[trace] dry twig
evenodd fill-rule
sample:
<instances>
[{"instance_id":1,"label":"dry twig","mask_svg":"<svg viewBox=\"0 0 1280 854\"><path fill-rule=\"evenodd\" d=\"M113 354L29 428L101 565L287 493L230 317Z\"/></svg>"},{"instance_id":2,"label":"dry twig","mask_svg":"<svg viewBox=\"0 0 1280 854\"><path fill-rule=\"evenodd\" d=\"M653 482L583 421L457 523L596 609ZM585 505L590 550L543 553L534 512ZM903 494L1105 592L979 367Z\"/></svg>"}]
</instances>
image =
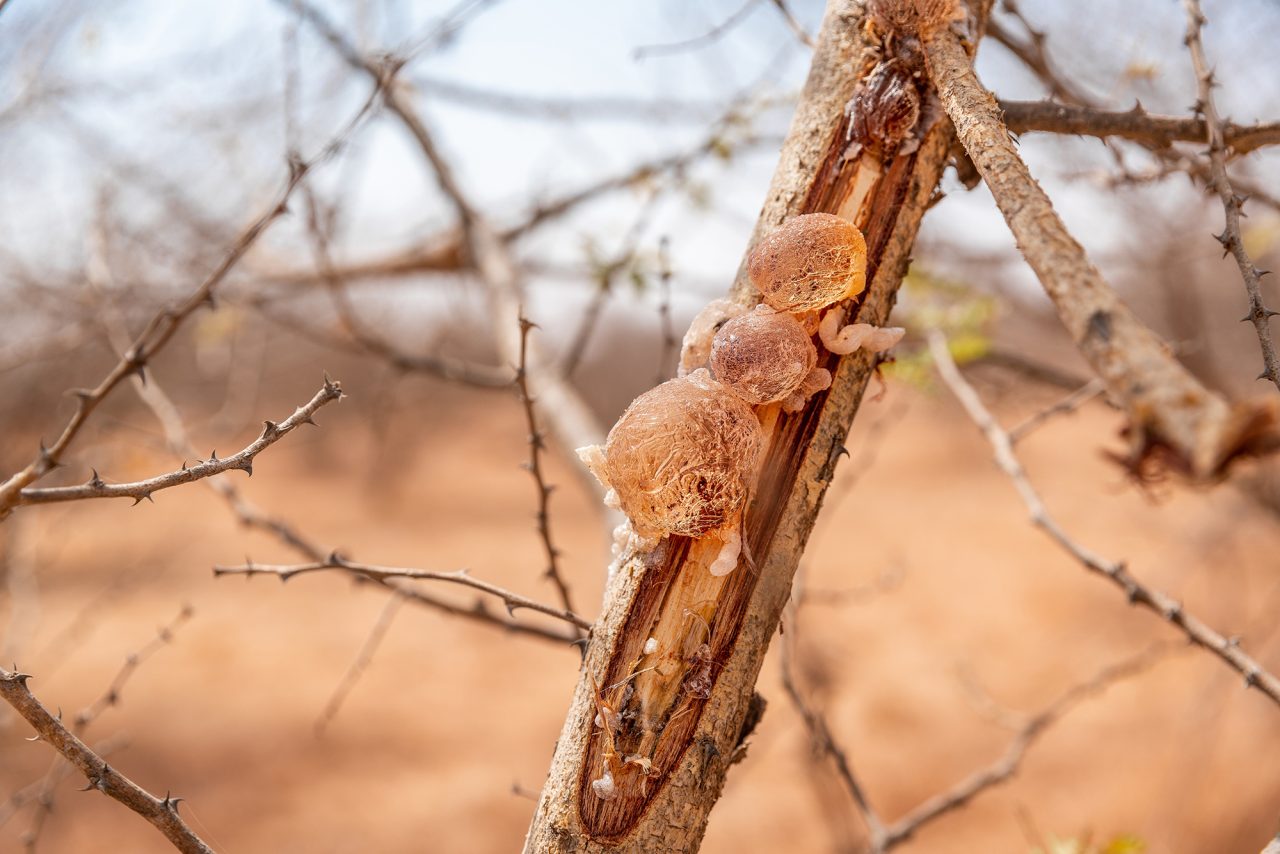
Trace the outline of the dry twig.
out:
<instances>
[{"instance_id":1,"label":"dry twig","mask_svg":"<svg viewBox=\"0 0 1280 854\"><path fill-rule=\"evenodd\" d=\"M787 631L779 636L782 646L780 662L782 684L808 731L813 749L831 759L844 786L852 798L867 828L873 849L879 851L885 850L886 827L883 821L872 806L862 786L855 775L846 753L835 741L824 715L805 701L794 679L793 672L793 653L795 620L791 620Z\"/></svg>"},{"instance_id":2,"label":"dry twig","mask_svg":"<svg viewBox=\"0 0 1280 854\"><path fill-rule=\"evenodd\" d=\"M98 405L128 376L144 378L147 364L172 338L184 321L202 307L214 306L216 288L272 224L288 211L288 202L293 192L308 173L340 152L376 105L378 94L387 81L379 78L373 92L353 118L309 161L290 154L288 178L271 205L242 232L210 275L185 299L175 307L166 307L155 314L110 372L93 389L79 389L72 391L77 401L76 410L54 443L47 447L42 444L36 457L21 470L10 476L0 487L0 520L6 518L23 500L23 490L61 464L63 455Z\"/></svg>"},{"instance_id":3,"label":"dry twig","mask_svg":"<svg viewBox=\"0 0 1280 854\"><path fill-rule=\"evenodd\" d=\"M267 421L260 436L238 453L225 458L218 458L215 451L211 458L188 466L184 463L181 469L140 481L120 484L109 484L103 481L96 471L88 482L73 486L23 489L19 495L19 505L40 504L98 498L133 498L135 504L144 500L152 500L152 493L210 477L230 470L239 470L251 475L255 457L268 447L303 424L315 424L314 413L327 404L343 397L340 385L326 377L324 384L308 403L296 409L294 413L279 423Z\"/></svg>"},{"instance_id":4,"label":"dry twig","mask_svg":"<svg viewBox=\"0 0 1280 854\"><path fill-rule=\"evenodd\" d=\"M1145 672L1165 658L1172 649L1169 644L1157 644L1142 653L1103 669L1092 678L1067 690L1055 701L1028 719L1018 730L1002 757L987 767L972 774L949 790L925 801L888 827L877 844L873 840L872 851L876 854L886 852L906 841L927 824L967 804L984 791L1007 781L1016 774L1027 752L1045 732L1082 701L1099 694L1119 682Z\"/></svg>"},{"instance_id":5,"label":"dry twig","mask_svg":"<svg viewBox=\"0 0 1280 854\"><path fill-rule=\"evenodd\" d=\"M1048 513L1039 495L1031 484L1015 453L1009 435L994 419L971 386L964 380L951 357L943 336L935 330L929 335L929 346L940 375L992 446L997 464L1012 481L1030 514L1032 522L1087 569L1108 579L1124 592L1130 603L1146 608L1182 632L1188 640L1214 654L1242 676L1246 687L1255 689L1280 705L1280 680L1240 649L1238 637L1225 637L1186 611L1180 603L1166 594L1139 582L1123 563L1104 559L1074 541Z\"/></svg>"},{"instance_id":6,"label":"dry twig","mask_svg":"<svg viewBox=\"0 0 1280 854\"><path fill-rule=\"evenodd\" d=\"M240 566L214 566L214 576L233 575L274 575L285 581L299 574L330 571L341 571L379 582L400 578L419 580L435 580L467 586L501 598L509 615L522 608L545 614L585 630L591 629L592 623L570 611L541 603L493 584L471 577L466 570L446 572L378 566L350 561L334 552L324 561L290 565L277 565L246 563Z\"/></svg>"},{"instance_id":7,"label":"dry twig","mask_svg":"<svg viewBox=\"0 0 1280 854\"><path fill-rule=\"evenodd\" d=\"M1207 20L1202 13L1199 0L1182 0L1187 16L1186 42L1198 81L1197 112L1203 116L1208 146L1210 184L1220 199L1224 210L1224 230L1216 238L1237 263L1248 294L1250 310L1242 320L1251 322L1255 328L1262 352L1264 367L1258 378L1270 380L1280 391L1280 365L1270 327L1270 318L1280 313L1267 308L1264 302L1260 279L1266 273L1255 266L1244 245L1240 225L1245 198L1234 191L1225 164L1226 139L1224 125L1219 117L1212 95L1214 76L1208 65L1200 33Z\"/></svg>"},{"instance_id":8,"label":"dry twig","mask_svg":"<svg viewBox=\"0 0 1280 854\"><path fill-rule=\"evenodd\" d=\"M519 359L515 383L526 419L530 457L527 467L534 481L538 493L537 506L537 527L548 563L544 575L554 584L565 612L573 612L569 588L562 575L558 560L560 553L553 543L550 526L549 500L553 487L547 483L542 465L542 455L546 448L543 434L539 431L535 407L535 402L529 390L527 369L528 363L528 340L530 331L536 326L521 314L519 318L520 330Z\"/></svg>"},{"instance_id":9,"label":"dry twig","mask_svg":"<svg viewBox=\"0 0 1280 854\"><path fill-rule=\"evenodd\" d=\"M122 689L141 664L170 642L174 631L193 614L191 607L185 604L175 619L157 631L156 637L136 652L130 654L102 695L75 716L72 729L68 730L61 720L61 713L55 718L27 689L28 674L0 669L0 695L36 730L38 739L47 742L60 754L39 784L39 792L33 797L39 805L32 826L24 838L28 850L32 851L52 807L54 789L64 775L63 759L84 773L88 781L87 789L96 789L122 803L154 825L179 850L185 852L208 852L212 851L185 823L177 812L180 799L167 794L163 799L153 796L110 767L106 761L82 742L80 738L91 723L106 709L118 705Z\"/></svg>"},{"instance_id":10,"label":"dry twig","mask_svg":"<svg viewBox=\"0 0 1280 854\"><path fill-rule=\"evenodd\" d=\"M1092 136L1101 138L1118 137L1153 147L1164 147L1176 142L1204 142L1210 127L1204 118L1155 115L1147 112L1140 103L1125 111L1099 109L1092 106L1056 103L1052 101L1010 101L1001 99L998 104L1008 128L1014 133L1043 132ZM1280 144L1280 122L1245 125L1223 122L1221 142L1233 155L1240 156L1266 146Z\"/></svg>"},{"instance_id":11,"label":"dry twig","mask_svg":"<svg viewBox=\"0 0 1280 854\"><path fill-rule=\"evenodd\" d=\"M1094 378L1062 399L1032 415L1008 431L1011 443L1016 443L1057 415L1070 413L1102 394L1105 390L1101 380Z\"/></svg>"},{"instance_id":12,"label":"dry twig","mask_svg":"<svg viewBox=\"0 0 1280 854\"><path fill-rule=\"evenodd\" d=\"M317 735L322 734L341 708L347 697L368 668L376 651L381 645L396 615L407 599L400 591L394 591L388 599L355 659L330 697L314 725Z\"/></svg>"},{"instance_id":13,"label":"dry twig","mask_svg":"<svg viewBox=\"0 0 1280 854\"><path fill-rule=\"evenodd\" d=\"M760 0L747 0L744 4L727 18L704 33L694 37L676 42L639 46L633 52L633 59L640 60L652 56L669 55L702 48L718 40L743 21L756 7Z\"/></svg>"}]
</instances>

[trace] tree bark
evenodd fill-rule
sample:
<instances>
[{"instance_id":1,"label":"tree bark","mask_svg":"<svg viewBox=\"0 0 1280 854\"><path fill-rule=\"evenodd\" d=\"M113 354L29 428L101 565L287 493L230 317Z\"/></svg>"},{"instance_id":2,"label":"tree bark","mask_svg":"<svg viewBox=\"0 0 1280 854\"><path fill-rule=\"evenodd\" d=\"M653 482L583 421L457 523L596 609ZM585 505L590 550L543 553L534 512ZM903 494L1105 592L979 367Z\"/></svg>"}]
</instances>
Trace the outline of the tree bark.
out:
<instances>
[{"instance_id":1,"label":"tree bark","mask_svg":"<svg viewBox=\"0 0 1280 854\"><path fill-rule=\"evenodd\" d=\"M802 413L785 414L776 406L758 408L769 441L757 492L745 518L746 539L755 560L724 577L712 577L706 568L716 555L719 541L670 537L651 553L627 555L610 583L606 609L594 628L582 672L525 845L525 852L696 851L730 766L739 758L760 704L753 702L753 686L790 591L792 578L875 363L865 352L839 358L820 350L820 363L835 375L830 391L816 396ZM923 74L897 73L897 88L880 86L895 63L880 64L895 47L876 38L866 25L862 3L836 0L828 6L810 71L751 243L794 214L822 211L844 216L862 228L868 242L868 290L848 308L856 320L881 325L888 319L921 219L936 191L954 134ZM876 111L893 112L877 98L905 86L919 102L919 118L909 127L878 119ZM732 295L745 303L759 300L741 268ZM657 667L636 669L649 639L658 641ZM857 92L859 105L851 121L845 109ZM603 783L604 770L611 770L612 786Z\"/></svg>"}]
</instances>

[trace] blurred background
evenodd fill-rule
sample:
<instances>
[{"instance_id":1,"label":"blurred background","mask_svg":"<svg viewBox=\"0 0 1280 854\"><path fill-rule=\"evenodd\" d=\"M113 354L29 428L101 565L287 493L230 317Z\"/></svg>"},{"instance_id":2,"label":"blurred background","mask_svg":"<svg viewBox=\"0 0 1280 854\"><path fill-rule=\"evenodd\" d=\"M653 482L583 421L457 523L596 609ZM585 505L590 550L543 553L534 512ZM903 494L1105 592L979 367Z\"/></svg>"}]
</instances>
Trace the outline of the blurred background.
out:
<instances>
[{"instance_id":1,"label":"blurred background","mask_svg":"<svg viewBox=\"0 0 1280 854\"><path fill-rule=\"evenodd\" d=\"M57 434L74 408L66 389L95 385L155 312L192 292L280 193L291 151L308 160L341 139L218 289L216 307L195 314L147 371L179 415L166 422L126 383L110 397L45 484L139 480L215 450L226 456L312 396L327 370L350 396L260 456L253 477L222 475L236 495L197 484L156 494L155 502L101 501L23 508L0 526L0 660L20 664L43 703L71 714L103 696L132 653L144 659L84 736L143 787L182 794L191 826L221 852L513 851L521 844L578 672L575 650L448 614L335 575L215 580L212 565L306 559L270 531L242 526L246 502L321 548L377 564L460 569L548 602L524 418L487 291L466 254L454 207L401 120L370 98L372 79L349 65L292 0L9 2L0 6L0 460L7 477ZM607 427L635 395L674 373L676 341L696 311L730 286L771 176L822 15L821 2L632 2L347 0L314 5L361 57L400 60L398 91L424 121L468 201L506 240L518 265L534 345ZM1006 427L1048 407L1089 379L982 185L970 191L949 169L943 199L927 214L896 317L910 330L880 394L863 406L805 559L786 644L800 687L848 749L877 810L891 819L1002 756L1020 722L1099 671L1176 637L1044 540L964 413L933 376L921 333L941 327L968 376ZM1277 710L1210 657L1176 644L1148 652L1143 669L1070 709L1030 750L1015 777L904 844L899 851L1258 851L1280 823ZM1098 398L1027 436L1018 450L1052 511L1076 538L1175 596L1274 670L1280 666L1280 486L1274 468L1255 463L1213 490L1135 486L1103 452L1122 448L1121 419ZM1129 143L1025 134L1022 153L1105 275L1204 381L1234 397L1264 393L1240 275L1214 240L1222 209L1179 169L1201 146L1155 152ZM994 15L1018 45L1042 45L1070 100L1184 116L1196 97L1180 6L1162 0L1021 0ZM770 706L710 823L704 851L856 851L863 838L858 816L781 690L775 648L758 687ZM50 772L52 755L6 707L0 715L1 851L167 851L163 838L126 809ZM1204 0L1219 110L1239 123L1280 119L1280 5L1271 0ZM610 553L604 515L567 448L550 445L551 529L579 611L596 616ZM1280 154L1265 148L1231 164L1233 177L1252 195L1244 238L1261 268L1280 264ZM979 75L1003 99L1039 100L1050 90L1007 46L985 40ZM422 588L468 609L465 591ZM175 454L175 423L194 449Z\"/></svg>"}]
</instances>

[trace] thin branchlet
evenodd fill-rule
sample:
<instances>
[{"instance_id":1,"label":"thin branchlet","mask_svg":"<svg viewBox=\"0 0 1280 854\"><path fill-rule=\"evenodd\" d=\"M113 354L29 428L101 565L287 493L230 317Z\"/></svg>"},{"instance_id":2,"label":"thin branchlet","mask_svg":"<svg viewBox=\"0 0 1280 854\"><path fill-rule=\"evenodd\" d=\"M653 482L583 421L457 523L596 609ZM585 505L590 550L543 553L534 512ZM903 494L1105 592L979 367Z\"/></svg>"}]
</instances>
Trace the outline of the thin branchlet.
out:
<instances>
[{"instance_id":1,"label":"thin branchlet","mask_svg":"<svg viewBox=\"0 0 1280 854\"><path fill-rule=\"evenodd\" d=\"M1153 613L1177 629L1192 643L1212 653L1243 677L1245 687L1254 689L1280 706L1280 679L1263 668L1261 664L1242 650L1237 638L1224 636L1187 611L1182 604L1168 595L1139 581L1123 562L1105 559L1079 544L1067 534L1049 514L1039 494L1032 485L1015 452L1009 434L1000 426L958 370L941 333L934 331L929 336L930 350L941 378L952 391L993 448L996 463L1012 481L1030 514L1032 523L1088 570L1107 579L1124 593L1129 602Z\"/></svg>"},{"instance_id":2,"label":"thin branchlet","mask_svg":"<svg viewBox=\"0 0 1280 854\"><path fill-rule=\"evenodd\" d=\"M24 844L29 852L34 851L47 820L53 809L55 788L65 775L68 764L80 770L87 778L86 790L95 789L122 803L154 825L181 852L209 852L213 851L179 817L177 805L180 800L168 794L162 799L148 793L111 767L100 754L89 748L80 738L105 709L118 705L123 688L142 664L171 641L176 630L192 617L193 609L184 604L176 617L158 630L154 638L138 650L129 654L103 694L75 715L70 730L63 723L61 712L52 716L26 687L29 675L0 668L0 694L36 731L38 740L46 742L60 754L40 781L32 798L37 804L30 829L24 834Z\"/></svg>"},{"instance_id":3,"label":"thin branchlet","mask_svg":"<svg viewBox=\"0 0 1280 854\"><path fill-rule=\"evenodd\" d=\"M1214 237L1235 260L1247 291L1249 307L1243 321L1252 323L1258 338L1263 360L1263 368L1257 379L1267 379L1280 391L1280 362L1270 327L1271 318L1280 313L1267 307L1263 299L1261 277L1267 273L1255 265L1244 244L1240 225L1245 199L1234 190L1226 168L1225 156L1227 145L1224 129L1213 98L1214 75L1207 62L1201 32L1207 21L1198 0L1182 0L1187 17L1187 27L1184 41L1190 54L1198 83L1197 113L1203 117L1206 133L1210 185L1221 201L1224 212L1224 230Z\"/></svg>"},{"instance_id":4,"label":"thin branchlet","mask_svg":"<svg viewBox=\"0 0 1280 854\"><path fill-rule=\"evenodd\" d=\"M546 447L544 437L539 429L535 403L529 387L528 368L528 344L530 332L537 327L521 313L519 317L520 333L519 358L515 381L515 385L522 407L528 431L529 461L526 467L534 481L537 492L537 528L547 562L544 575L555 587L565 612L574 611L569 588L563 576L559 560L560 554L552 540L549 503L553 487L547 483L542 463L542 457Z\"/></svg>"},{"instance_id":5,"label":"thin branchlet","mask_svg":"<svg viewBox=\"0 0 1280 854\"><path fill-rule=\"evenodd\" d=\"M289 200L306 175L341 152L377 105L379 94L389 80L379 79L371 93L351 120L309 160L292 153L287 158L288 174L283 186L269 206L234 241L213 271L183 300L175 306L166 306L156 313L106 376L94 388L74 390L77 408L52 445L41 445L34 459L25 467L0 484L0 520L6 518L23 500L23 490L62 464L62 457L98 406L123 380L134 376L145 380L148 364L173 337L186 319L202 308L216 306L216 289L274 222L287 213Z\"/></svg>"},{"instance_id":6,"label":"thin branchlet","mask_svg":"<svg viewBox=\"0 0 1280 854\"><path fill-rule=\"evenodd\" d=\"M518 609L526 609L538 612L586 630L592 629L591 622L566 609L550 606L472 576L465 570L446 572L394 567L379 566L352 561L335 552L325 560L310 563L287 565L257 564L251 562L238 566L215 566L213 570L215 577L227 575L274 575L284 582L297 575L320 572L337 571L379 582L397 579L431 580L467 586L497 597L502 600L510 616Z\"/></svg>"},{"instance_id":7,"label":"thin branchlet","mask_svg":"<svg viewBox=\"0 0 1280 854\"><path fill-rule=\"evenodd\" d=\"M325 383L312 399L281 422L265 421L262 433L244 449L228 457L218 458L215 450L209 458L167 473L140 481L116 484L105 483L95 469L87 482L74 486L39 488L30 487L20 490L18 504L28 505L103 498L132 498L135 504L152 499L153 493L234 470L252 474L254 460L261 452L304 424L315 424L313 414L327 404L340 399L343 393L339 384L326 378Z\"/></svg>"}]
</instances>

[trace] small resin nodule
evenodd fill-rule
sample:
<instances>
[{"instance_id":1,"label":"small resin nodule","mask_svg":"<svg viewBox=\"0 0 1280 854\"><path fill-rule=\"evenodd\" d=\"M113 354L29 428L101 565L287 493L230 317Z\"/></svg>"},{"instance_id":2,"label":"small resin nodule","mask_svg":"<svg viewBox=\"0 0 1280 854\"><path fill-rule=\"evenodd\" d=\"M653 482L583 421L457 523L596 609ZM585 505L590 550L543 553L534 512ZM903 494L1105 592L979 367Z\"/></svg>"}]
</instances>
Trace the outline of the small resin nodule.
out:
<instances>
[{"instance_id":1,"label":"small resin nodule","mask_svg":"<svg viewBox=\"0 0 1280 854\"><path fill-rule=\"evenodd\" d=\"M758 243L748 259L748 274L767 305L779 311L798 313L819 310L860 293L865 286L867 249L862 234L853 224L835 215L818 213L793 217Z\"/></svg>"},{"instance_id":2,"label":"small resin nodule","mask_svg":"<svg viewBox=\"0 0 1280 854\"><path fill-rule=\"evenodd\" d=\"M766 437L754 407L780 404L784 411L800 411L812 395L831 386L832 374L818 365L815 333L829 352L843 356L860 348L875 351L887 349L901 340L903 329L876 327L866 323L842 324L844 313L836 304L865 288L866 246L860 231L850 223L829 213L795 216L759 243L748 259L748 272L764 301L752 310L730 300L714 300L695 319L683 341L679 376L637 397L611 430L604 445L580 448L578 454L609 492L606 502L623 510L629 521L618 530L618 551L652 549L664 536L717 537L722 546L709 571L715 576L734 571L744 550L743 512L756 480Z\"/></svg>"}]
</instances>

